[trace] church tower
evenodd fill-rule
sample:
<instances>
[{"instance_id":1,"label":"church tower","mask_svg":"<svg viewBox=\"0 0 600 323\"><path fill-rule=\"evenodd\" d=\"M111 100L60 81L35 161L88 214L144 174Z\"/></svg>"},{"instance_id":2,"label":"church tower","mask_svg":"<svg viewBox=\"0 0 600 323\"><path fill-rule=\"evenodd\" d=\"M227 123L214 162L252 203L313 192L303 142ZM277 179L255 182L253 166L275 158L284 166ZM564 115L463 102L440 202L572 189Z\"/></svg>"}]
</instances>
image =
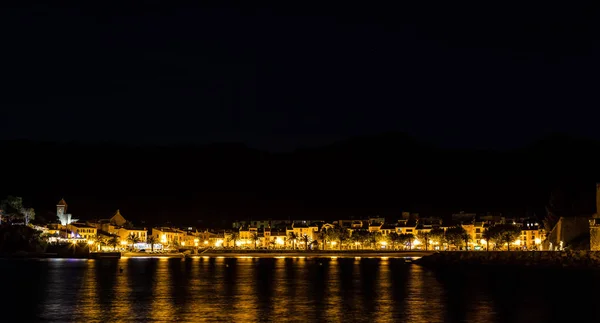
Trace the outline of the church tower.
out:
<instances>
[{"instance_id":1,"label":"church tower","mask_svg":"<svg viewBox=\"0 0 600 323\"><path fill-rule=\"evenodd\" d=\"M73 219L71 218L71 214L66 213L67 211L67 204L64 199L62 199L58 202L57 207L57 216L62 225L66 225L75 222L77 222L77 219Z\"/></svg>"},{"instance_id":2,"label":"church tower","mask_svg":"<svg viewBox=\"0 0 600 323\"><path fill-rule=\"evenodd\" d=\"M66 214L67 208L67 204L64 198L60 200L57 205L57 216L61 219L63 215Z\"/></svg>"}]
</instances>

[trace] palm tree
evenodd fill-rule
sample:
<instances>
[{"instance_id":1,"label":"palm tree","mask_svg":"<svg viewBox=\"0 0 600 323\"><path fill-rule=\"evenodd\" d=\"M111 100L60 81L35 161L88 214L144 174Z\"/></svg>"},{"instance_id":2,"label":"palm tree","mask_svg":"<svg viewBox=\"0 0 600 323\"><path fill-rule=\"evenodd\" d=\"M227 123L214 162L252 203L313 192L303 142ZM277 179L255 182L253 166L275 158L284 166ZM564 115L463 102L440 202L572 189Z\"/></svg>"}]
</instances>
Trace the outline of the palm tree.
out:
<instances>
[{"instance_id":1,"label":"palm tree","mask_svg":"<svg viewBox=\"0 0 600 323\"><path fill-rule=\"evenodd\" d=\"M428 250L429 242L429 233L425 231L419 231L417 235L417 236L419 239L419 240L423 241L425 245L425 249L426 251Z\"/></svg>"},{"instance_id":2,"label":"palm tree","mask_svg":"<svg viewBox=\"0 0 600 323\"><path fill-rule=\"evenodd\" d=\"M371 248L375 249L376 248L375 245L379 240L381 236L381 233L379 232L370 232L367 237L368 244L369 242L371 246Z\"/></svg>"},{"instance_id":3,"label":"palm tree","mask_svg":"<svg viewBox=\"0 0 600 323\"><path fill-rule=\"evenodd\" d=\"M414 240L414 235L409 233L404 233L399 235L399 240L403 245L408 244L409 250L412 250L412 244Z\"/></svg>"},{"instance_id":4,"label":"palm tree","mask_svg":"<svg viewBox=\"0 0 600 323\"><path fill-rule=\"evenodd\" d=\"M117 250L116 249L116 246L119 245L120 241L118 240L120 240L118 236L112 236L108 241L108 245L113 246L113 251Z\"/></svg>"},{"instance_id":5,"label":"palm tree","mask_svg":"<svg viewBox=\"0 0 600 323\"><path fill-rule=\"evenodd\" d=\"M349 238L349 233L347 229L345 228L340 228L336 231L338 231L337 237L339 242L339 248L341 251L342 247L342 244L348 240Z\"/></svg>"},{"instance_id":6,"label":"palm tree","mask_svg":"<svg viewBox=\"0 0 600 323\"><path fill-rule=\"evenodd\" d=\"M354 232L349 238L350 242L354 245L355 245L355 247L358 251L358 246L362 241L363 240L361 236L356 232Z\"/></svg>"},{"instance_id":7,"label":"palm tree","mask_svg":"<svg viewBox=\"0 0 600 323\"><path fill-rule=\"evenodd\" d=\"M257 247L257 241L260 239L258 233L252 233L250 237L250 238L254 243L254 249L258 248Z\"/></svg>"},{"instance_id":8,"label":"palm tree","mask_svg":"<svg viewBox=\"0 0 600 323\"><path fill-rule=\"evenodd\" d=\"M132 233L133 234L129 234L128 238L127 236L127 240L131 245L131 249L133 249L133 246L134 244L139 242L140 240L138 236Z\"/></svg>"},{"instance_id":9,"label":"palm tree","mask_svg":"<svg viewBox=\"0 0 600 323\"><path fill-rule=\"evenodd\" d=\"M486 242L486 251L489 251L489 241L493 238L492 236L492 232L491 232L488 227L487 229L485 229L482 235L483 238Z\"/></svg>"},{"instance_id":10,"label":"palm tree","mask_svg":"<svg viewBox=\"0 0 600 323\"><path fill-rule=\"evenodd\" d=\"M305 234L300 237L300 241L304 242L305 244L305 250L308 250L308 241L310 240L308 236L308 235Z\"/></svg>"},{"instance_id":11,"label":"palm tree","mask_svg":"<svg viewBox=\"0 0 600 323\"><path fill-rule=\"evenodd\" d=\"M415 239L415 236L413 234L409 233L408 233L406 238L409 245L409 250L412 250L413 243Z\"/></svg>"},{"instance_id":12,"label":"palm tree","mask_svg":"<svg viewBox=\"0 0 600 323\"><path fill-rule=\"evenodd\" d=\"M151 252L155 251L154 250L154 245L157 241L157 238L153 236L149 236L147 239L147 243L151 245Z\"/></svg>"},{"instance_id":13,"label":"palm tree","mask_svg":"<svg viewBox=\"0 0 600 323\"><path fill-rule=\"evenodd\" d=\"M387 243L388 245L390 241L390 237L381 233L382 232L376 232L375 238L376 240L376 244L380 245L384 245L387 249Z\"/></svg>"},{"instance_id":14,"label":"palm tree","mask_svg":"<svg viewBox=\"0 0 600 323\"><path fill-rule=\"evenodd\" d=\"M392 245L392 249L396 250L395 246L398 241L399 241L399 236L397 232L392 232L388 235Z\"/></svg>"},{"instance_id":15,"label":"palm tree","mask_svg":"<svg viewBox=\"0 0 600 323\"><path fill-rule=\"evenodd\" d=\"M105 237L104 236L96 235L94 238L94 244L97 244L97 250L100 251L102 245L106 245L107 242Z\"/></svg>"},{"instance_id":16,"label":"palm tree","mask_svg":"<svg viewBox=\"0 0 600 323\"><path fill-rule=\"evenodd\" d=\"M296 241L298 237L296 233L294 232L290 232L288 235L290 241L291 239L293 246L294 251L296 248Z\"/></svg>"},{"instance_id":17,"label":"palm tree","mask_svg":"<svg viewBox=\"0 0 600 323\"><path fill-rule=\"evenodd\" d=\"M321 248L324 250L325 250L327 238L328 237L327 233L327 229L324 229L318 233L318 239L322 240L323 247Z\"/></svg>"},{"instance_id":18,"label":"palm tree","mask_svg":"<svg viewBox=\"0 0 600 323\"><path fill-rule=\"evenodd\" d=\"M340 235L340 231L336 228L334 228L326 230L325 235L327 240L334 242L338 240L339 240Z\"/></svg>"},{"instance_id":19,"label":"palm tree","mask_svg":"<svg viewBox=\"0 0 600 323\"><path fill-rule=\"evenodd\" d=\"M234 245L232 246L235 248L237 247L236 243L239 239L239 234L238 232L234 232L234 234L233 232L228 240L231 241L233 241Z\"/></svg>"}]
</instances>

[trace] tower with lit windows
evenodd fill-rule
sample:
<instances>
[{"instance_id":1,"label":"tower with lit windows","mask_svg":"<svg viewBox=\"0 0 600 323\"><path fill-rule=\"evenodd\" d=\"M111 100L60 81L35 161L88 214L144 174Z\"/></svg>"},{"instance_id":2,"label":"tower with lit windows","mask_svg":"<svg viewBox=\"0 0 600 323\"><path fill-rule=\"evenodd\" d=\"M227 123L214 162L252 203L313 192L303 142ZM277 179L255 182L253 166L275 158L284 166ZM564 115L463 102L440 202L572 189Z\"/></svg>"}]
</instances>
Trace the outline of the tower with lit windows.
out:
<instances>
[{"instance_id":1,"label":"tower with lit windows","mask_svg":"<svg viewBox=\"0 0 600 323\"><path fill-rule=\"evenodd\" d=\"M77 221L77 219L73 219L70 214L66 213L67 211L67 206L68 206L66 202L63 197L58 203L57 206L57 217L60 221L61 225L66 226L66 225Z\"/></svg>"}]
</instances>

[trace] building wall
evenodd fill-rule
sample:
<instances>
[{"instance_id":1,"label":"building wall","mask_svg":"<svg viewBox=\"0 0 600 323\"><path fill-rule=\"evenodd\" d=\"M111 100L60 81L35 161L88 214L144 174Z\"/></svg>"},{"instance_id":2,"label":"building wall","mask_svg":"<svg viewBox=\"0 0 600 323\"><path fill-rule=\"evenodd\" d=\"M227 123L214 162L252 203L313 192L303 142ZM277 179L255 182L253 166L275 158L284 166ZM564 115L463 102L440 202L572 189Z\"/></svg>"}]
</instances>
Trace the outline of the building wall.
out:
<instances>
[{"instance_id":1,"label":"building wall","mask_svg":"<svg viewBox=\"0 0 600 323\"><path fill-rule=\"evenodd\" d=\"M291 229L286 230L286 233L289 237L289 234L293 232L294 233L299 237L306 235L307 235L310 240L314 240L318 238L317 237L318 227L314 226L315 227L312 226L308 227L295 227Z\"/></svg>"},{"instance_id":2,"label":"building wall","mask_svg":"<svg viewBox=\"0 0 600 323\"><path fill-rule=\"evenodd\" d=\"M97 229L92 227L79 227L72 225L67 225L67 229L77 235L78 234L81 238L86 239L93 239L95 238L97 233Z\"/></svg>"},{"instance_id":3,"label":"building wall","mask_svg":"<svg viewBox=\"0 0 600 323\"><path fill-rule=\"evenodd\" d=\"M531 229L527 230L523 230L521 231L521 235L519 239L520 240L520 244L522 247L526 247L529 249L533 249L538 248L541 243L543 239L544 233L543 229Z\"/></svg>"},{"instance_id":4,"label":"building wall","mask_svg":"<svg viewBox=\"0 0 600 323\"><path fill-rule=\"evenodd\" d=\"M576 239L582 236L590 233L590 217L568 217L570 218L561 217L549 235L544 247L545 250L549 248L556 249L561 247L559 246L567 246Z\"/></svg>"},{"instance_id":5,"label":"building wall","mask_svg":"<svg viewBox=\"0 0 600 323\"><path fill-rule=\"evenodd\" d=\"M416 227L396 227L396 232L399 234L411 234L416 235L417 233Z\"/></svg>"},{"instance_id":6,"label":"building wall","mask_svg":"<svg viewBox=\"0 0 600 323\"><path fill-rule=\"evenodd\" d=\"M128 238L130 234L132 234L138 237L140 243L146 243L147 241L147 231L145 230L131 230L123 228L121 228L116 231L116 234L120 237L121 241L127 241Z\"/></svg>"},{"instance_id":7,"label":"building wall","mask_svg":"<svg viewBox=\"0 0 600 323\"><path fill-rule=\"evenodd\" d=\"M600 226L594 226L590 227L590 249L593 251L600 251Z\"/></svg>"},{"instance_id":8,"label":"building wall","mask_svg":"<svg viewBox=\"0 0 600 323\"><path fill-rule=\"evenodd\" d=\"M175 231L171 229L165 230L158 228L152 228L152 236L157 239L158 243L165 243L168 245L172 245L176 243L179 244L185 239L185 232Z\"/></svg>"}]
</instances>

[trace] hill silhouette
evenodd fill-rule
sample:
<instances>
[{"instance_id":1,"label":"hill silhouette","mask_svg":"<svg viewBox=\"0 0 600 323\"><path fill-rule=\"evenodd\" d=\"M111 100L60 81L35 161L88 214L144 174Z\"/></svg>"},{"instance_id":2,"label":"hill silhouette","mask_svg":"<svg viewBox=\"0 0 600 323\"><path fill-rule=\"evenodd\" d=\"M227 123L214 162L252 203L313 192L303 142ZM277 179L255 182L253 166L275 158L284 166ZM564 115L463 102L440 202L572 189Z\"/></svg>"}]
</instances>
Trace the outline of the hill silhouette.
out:
<instances>
[{"instance_id":1,"label":"hill silhouette","mask_svg":"<svg viewBox=\"0 0 600 323\"><path fill-rule=\"evenodd\" d=\"M113 144L54 143L19 141L0 142L3 162L1 193L23 196L26 204L36 208L38 214L53 219L54 204L63 196L67 201L71 212L79 219L106 218L118 208L129 218L139 221L144 219L150 223L169 221L194 224L200 220L204 223L227 224L230 220L252 218L284 218L333 219L380 214L391 218L398 217L403 210L433 215L445 215L462 210L479 212L496 211L518 215L537 213L543 215L550 192L557 189L567 191L575 213L590 213L594 211L594 184L600 176L596 161L600 143L591 140L560 135L554 135L520 149L501 151L441 149L401 133L387 133L376 136L354 138L329 145L287 153L273 153L251 149L239 144L229 144L165 146L133 146Z\"/></svg>"}]
</instances>

